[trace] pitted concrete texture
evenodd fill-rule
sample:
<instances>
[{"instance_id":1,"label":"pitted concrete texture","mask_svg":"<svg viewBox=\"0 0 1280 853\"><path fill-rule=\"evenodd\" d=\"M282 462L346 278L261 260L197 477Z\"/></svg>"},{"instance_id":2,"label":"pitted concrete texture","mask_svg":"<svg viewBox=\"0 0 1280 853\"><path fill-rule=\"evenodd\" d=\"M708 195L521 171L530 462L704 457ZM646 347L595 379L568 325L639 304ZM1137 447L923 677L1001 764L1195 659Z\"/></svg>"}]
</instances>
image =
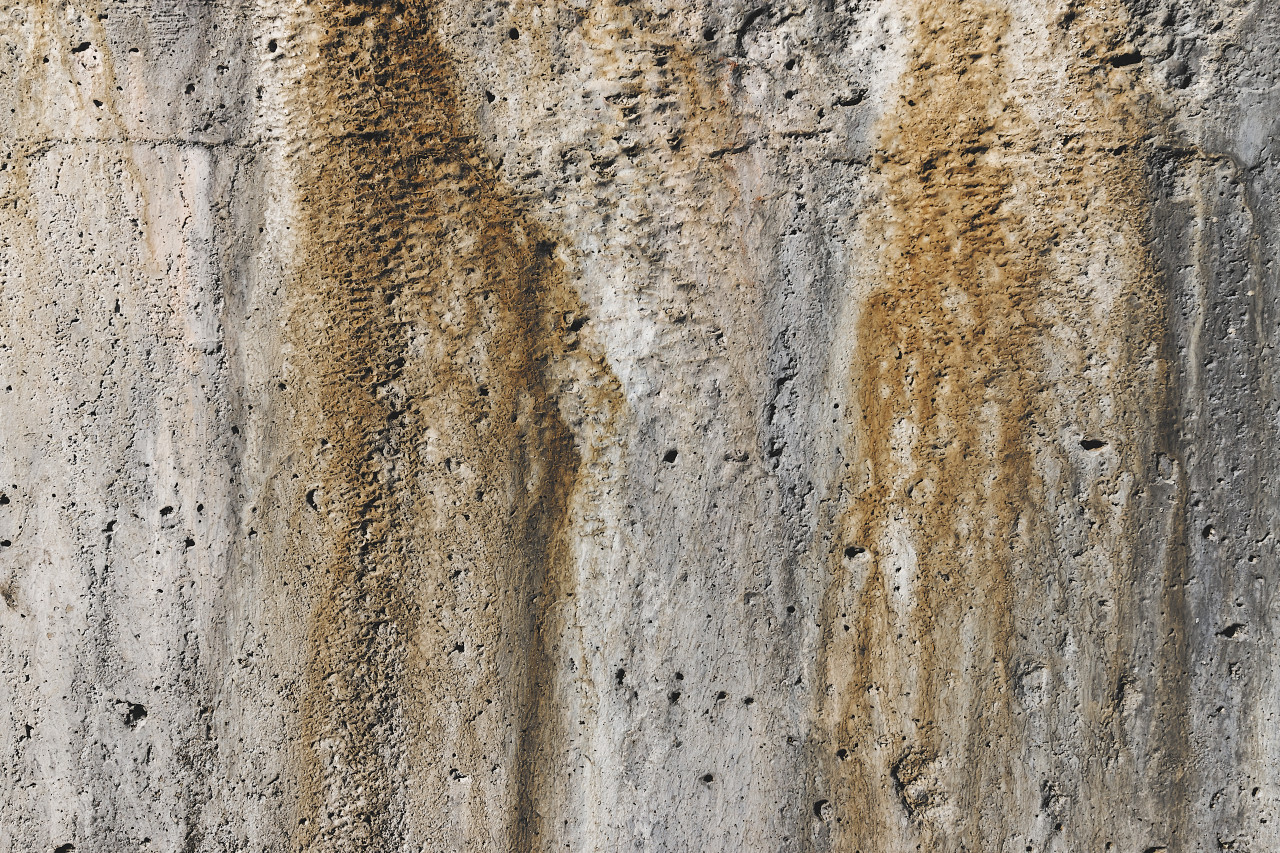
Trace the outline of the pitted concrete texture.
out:
<instances>
[{"instance_id":1,"label":"pitted concrete texture","mask_svg":"<svg viewBox=\"0 0 1280 853\"><path fill-rule=\"evenodd\" d=\"M194 853L493 851L775 851L779 853L1184 853L1280 850L1280 662L1278 652L1280 221L1280 7L1268 0L605 0L234 0L31 1L0 7L0 851Z\"/></svg>"}]
</instances>

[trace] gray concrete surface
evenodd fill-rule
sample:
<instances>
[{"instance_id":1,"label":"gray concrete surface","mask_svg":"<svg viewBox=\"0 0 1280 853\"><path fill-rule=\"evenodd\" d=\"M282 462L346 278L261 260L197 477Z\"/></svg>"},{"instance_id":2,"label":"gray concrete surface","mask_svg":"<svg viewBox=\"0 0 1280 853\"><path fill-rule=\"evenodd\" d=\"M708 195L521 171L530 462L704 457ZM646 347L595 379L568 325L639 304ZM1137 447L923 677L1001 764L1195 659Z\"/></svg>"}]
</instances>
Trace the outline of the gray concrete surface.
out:
<instances>
[{"instance_id":1,"label":"gray concrete surface","mask_svg":"<svg viewBox=\"0 0 1280 853\"><path fill-rule=\"evenodd\" d=\"M1265 0L422 1L33 0L0 8L0 851L776 851L1033 853L1280 851L1276 522L1280 510L1277 375L1280 7Z\"/></svg>"}]
</instances>

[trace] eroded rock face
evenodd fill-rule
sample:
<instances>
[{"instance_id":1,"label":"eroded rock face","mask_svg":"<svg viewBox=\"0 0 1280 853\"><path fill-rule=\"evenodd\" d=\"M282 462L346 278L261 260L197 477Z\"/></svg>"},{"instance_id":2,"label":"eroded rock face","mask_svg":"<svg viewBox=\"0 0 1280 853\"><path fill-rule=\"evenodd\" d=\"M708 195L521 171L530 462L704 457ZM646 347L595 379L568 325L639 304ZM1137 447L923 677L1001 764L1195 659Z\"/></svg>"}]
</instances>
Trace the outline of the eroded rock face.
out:
<instances>
[{"instance_id":1,"label":"eroded rock face","mask_svg":"<svg viewBox=\"0 0 1280 853\"><path fill-rule=\"evenodd\" d=\"M5 432L0 462L0 849L18 851L775 850L779 851L1280 850L1274 584L1276 224L1280 11L1264 1L942 0L793 4L352 2L262 3L28 3L0 11L4 139L0 177L0 408Z\"/></svg>"}]
</instances>

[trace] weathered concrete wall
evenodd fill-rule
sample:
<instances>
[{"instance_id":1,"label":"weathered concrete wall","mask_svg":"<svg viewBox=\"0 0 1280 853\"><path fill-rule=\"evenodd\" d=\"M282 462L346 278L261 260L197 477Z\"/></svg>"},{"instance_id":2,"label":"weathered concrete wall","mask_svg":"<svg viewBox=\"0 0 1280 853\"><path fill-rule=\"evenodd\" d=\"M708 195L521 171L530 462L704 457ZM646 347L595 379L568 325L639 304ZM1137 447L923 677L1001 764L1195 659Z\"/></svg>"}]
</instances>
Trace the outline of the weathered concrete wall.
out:
<instances>
[{"instance_id":1,"label":"weathered concrete wall","mask_svg":"<svg viewBox=\"0 0 1280 853\"><path fill-rule=\"evenodd\" d=\"M323 0L30 2L0 9L0 851L1116 851L1280 851L1280 682L1276 646L1280 396L1277 387L1280 8L1266 0L927 0L514 2Z\"/></svg>"}]
</instances>

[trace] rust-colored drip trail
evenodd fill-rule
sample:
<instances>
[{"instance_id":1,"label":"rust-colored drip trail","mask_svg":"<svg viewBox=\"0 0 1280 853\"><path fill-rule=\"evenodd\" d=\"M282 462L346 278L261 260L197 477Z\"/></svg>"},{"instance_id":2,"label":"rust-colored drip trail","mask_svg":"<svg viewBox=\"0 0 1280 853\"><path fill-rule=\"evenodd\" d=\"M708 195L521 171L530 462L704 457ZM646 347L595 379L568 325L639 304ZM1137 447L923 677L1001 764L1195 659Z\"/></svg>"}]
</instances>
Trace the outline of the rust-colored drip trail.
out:
<instances>
[{"instance_id":1,"label":"rust-colored drip trail","mask_svg":"<svg viewBox=\"0 0 1280 853\"><path fill-rule=\"evenodd\" d=\"M877 173L882 186L877 281L858 321L852 394L861 416L854 439L858 456L835 581L827 600L825 666L837 697L828 704L835 747L840 747L833 798L850 845L896 837L906 822L951 840L938 849L980 849L1013 813L992 804L1007 794L1021 744L1009 705L1020 585L1053 569L1036 563L1037 542L1046 536L1048 498L1035 455L1044 418L1077 417L1093 403L1072 401L1078 412L1045 415L1038 396L1052 379L1046 324L1081 321L1077 284L1063 278L1058 246L1067 234L1087 243L1108 229L1127 235L1142 226L1140 173L1123 153L1142 130L1125 98L1111 93L1090 105L1091 89L1106 86L1106 72L1073 71L1049 85L1075 87L1085 132L1046 131L1020 109L1006 73L1010 15L993 3L925 0L919 6L915 46L893 106L882 121ZM1166 405L1158 381L1138 392L1142 344L1100 356L1114 363L1114 423L1136 437L1120 458L1134 468L1144 467L1139 439ZM1136 238L1108 286L1136 298L1119 301L1132 314L1107 334L1110 340L1159 339L1161 302L1151 294L1151 267ZM1067 49L1097 56L1098 46L1061 22L1051 37L1073 41ZM1116 552L1104 558L1127 572L1133 556ZM1113 529L1111 541L1132 541Z\"/></svg>"},{"instance_id":2,"label":"rust-colored drip trail","mask_svg":"<svg viewBox=\"0 0 1280 853\"><path fill-rule=\"evenodd\" d=\"M886 187L887 241L882 254L882 286L870 297L858 331L861 352L859 402L868 439L871 487L858 501L865 511L858 527L879 567L866 589L864 618L886 611L905 618L914 636L907 669L918 677L902 685L926 743L938 704L953 700L945 694L946 673L964 664L955 658L963 626L975 625L970 606L981 607L980 637L974 637L972 666L987 669L995 659L1006 659L1010 599L1009 550L1020 512L1032 503L1033 476L1023 434L1029 410L1026 374L1036 369L1035 306L1044 274L1039 249L1046 239L1024 222L1013 198L1017 170L1005 150L1025 146L1026 122L1007 101L998 56L1007 16L981 3L948 3L924 12L920 26L921 53L911 68L898 115L900 124L887 130L880 169ZM951 708L952 713L975 715L974 725L997 724L986 711L994 697L977 694L970 708ZM935 749L922 744L925 760Z\"/></svg>"},{"instance_id":3,"label":"rust-colored drip trail","mask_svg":"<svg viewBox=\"0 0 1280 853\"><path fill-rule=\"evenodd\" d=\"M310 632L311 664L299 746L302 784L297 842L307 850L494 849L527 849L536 827L541 737L554 738L546 708L549 623L565 583L560 532L579 461L548 384L547 365L561 347L563 318L574 316L551 245L512 205L459 115L455 84L430 3L325 3L315 18L324 33L306 93L316 139L298 184L309 235L303 242L290 315L298 362L288 394L299 412L289 430L313 465L306 500L319 522L297 545L317 600Z\"/></svg>"}]
</instances>

